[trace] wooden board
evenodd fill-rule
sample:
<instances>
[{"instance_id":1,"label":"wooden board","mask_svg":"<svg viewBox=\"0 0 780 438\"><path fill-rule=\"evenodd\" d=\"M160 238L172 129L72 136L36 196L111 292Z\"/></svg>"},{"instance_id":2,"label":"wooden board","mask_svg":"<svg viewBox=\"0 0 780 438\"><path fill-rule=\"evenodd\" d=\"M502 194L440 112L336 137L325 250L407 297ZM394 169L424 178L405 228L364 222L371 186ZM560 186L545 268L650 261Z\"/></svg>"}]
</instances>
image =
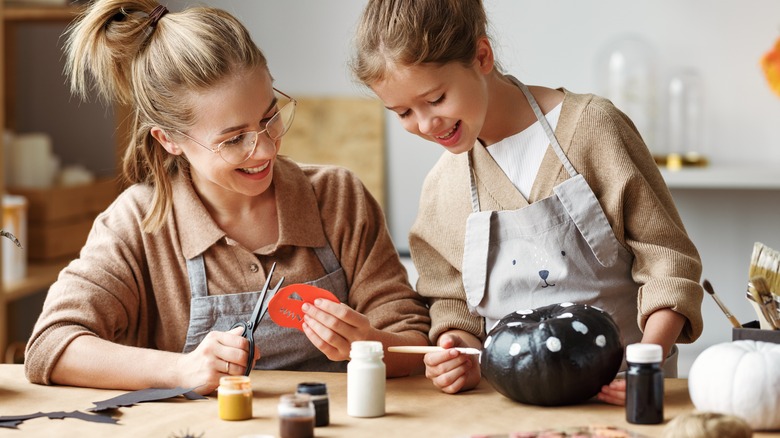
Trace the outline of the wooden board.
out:
<instances>
[{"instance_id":1,"label":"wooden board","mask_svg":"<svg viewBox=\"0 0 780 438\"><path fill-rule=\"evenodd\" d=\"M336 164L347 168L356 173L379 203L385 209L386 187L385 151L383 109L380 101L373 99L333 97L296 97L298 103L294 120L289 132L284 136L280 153L289 156L300 163L323 164Z\"/></svg>"}]
</instances>

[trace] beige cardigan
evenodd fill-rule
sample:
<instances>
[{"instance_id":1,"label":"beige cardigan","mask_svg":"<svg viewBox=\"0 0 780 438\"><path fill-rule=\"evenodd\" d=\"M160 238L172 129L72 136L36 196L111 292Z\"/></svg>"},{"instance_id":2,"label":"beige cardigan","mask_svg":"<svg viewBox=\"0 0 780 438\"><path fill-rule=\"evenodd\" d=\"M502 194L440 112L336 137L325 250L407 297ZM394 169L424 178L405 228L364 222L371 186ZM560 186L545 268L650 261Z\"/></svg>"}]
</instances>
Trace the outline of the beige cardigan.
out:
<instances>
[{"instance_id":1,"label":"beige cardigan","mask_svg":"<svg viewBox=\"0 0 780 438\"><path fill-rule=\"evenodd\" d=\"M703 326L700 308L703 294L700 284L701 266L699 254L687 235L669 192L651 155L631 121L607 100L596 96L576 94L563 90L565 95L555 134L565 153L577 171L582 174L596 195L618 240L634 257L632 275L640 287L637 301L639 326L643 329L648 316L658 309L670 308L688 319L677 342L692 342L700 336ZM418 215L410 233L410 252L419 275L417 291L429 299L432 324L430 336L434 343L442 332L451 329L462 329L483 339L485 335L484 318L470 314L467 307L461 273L466 220L471 211L467 154L454 155L446 151L427 176L423 187ZM480 143L471 151L482 210L513 210L529 205ZM529 203L551 196L553 187L569 177L552 148L548 148L531 191Z\"/></svg>"},{"instance_id":2,"label":"beige cardigan","mask_svg":"<svg viewBox=\"0 0 780 438\"><path fill-rule=\"evenodd\" d=\"M150 205L152 187L138 184L129 188L95 221L87 242L77 259L62 271L50 290L27 347L25 368L29 381L49 384L52 368L65 348L74 338L84 335L96 336L122 344L177 352L183 349L189 321L190 291L185 260L203 252L207 270L208 291L212 295L259 290L272 263L277 262L276 273L285 276L285 284L301 283L322 277L326 272L313 250L329 241L344 270L349 288L348 305L367 316L374 327L394 332L412 331L427 335L430 321L425 303L413 290L389 235L381 208L354 174L345 169L329 166L299 165L281 156L275 164L274 175L280 234L277 244L253 252L228 238L211 218L187 177L179 176L173 182L173 209L162 229L153 234L141 232L141 223Z\"/></svg>"}]
</instances>

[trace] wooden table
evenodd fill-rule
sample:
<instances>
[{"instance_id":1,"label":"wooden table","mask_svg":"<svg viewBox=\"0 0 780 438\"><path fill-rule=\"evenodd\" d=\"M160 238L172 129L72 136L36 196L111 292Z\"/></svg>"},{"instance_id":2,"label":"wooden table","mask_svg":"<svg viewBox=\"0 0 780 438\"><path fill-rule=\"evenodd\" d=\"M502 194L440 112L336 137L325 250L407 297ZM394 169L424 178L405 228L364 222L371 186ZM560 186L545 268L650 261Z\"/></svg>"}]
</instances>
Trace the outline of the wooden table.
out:
<instances>
[{"instance_id":1,"label":"wooden table","mask_svg":"<svg viewBox=\"0 0 780 438\"><path fill-rule=\"evenodd\" d=\"M531 431L555 427L583 426L596 424L618 426L647 437L661 436L664 425L645 426L626 424L624 408L595 402L575 406L546 408L518 404L497 393L484 381L475 390L456 395L443 394L422 376L387 380L386 415L378 418L353 418L346 414L346 374L269 371L253 371L251 376L254 393L253 420L233 422L219 420L216 395L207 400L191 401L181 397L158 402L143 403L116 411L117 425L92 423L70 418L62 420L43 418L28 420L17 429L0 429L0 437L60 436L65 437L183 437L187 432L192 436L215 437L239 437L243 435L278 435L277 403L280 395L295 391L298 382L317 381L326 383L328 387L331 425L315 429L316 437L467 437L480 434L504 434L521 431ZM85 410L93 406L93 402L105 400L128 391L102 390L70 387L33 385L25 379L21 365L0 365L0 416L17 415L39 412ZM665 387L665 417L667 422L676 415L693 411L685 379L667 379ZM773 434L755 434L759 437Z\"/></svg>"}]
</instances>

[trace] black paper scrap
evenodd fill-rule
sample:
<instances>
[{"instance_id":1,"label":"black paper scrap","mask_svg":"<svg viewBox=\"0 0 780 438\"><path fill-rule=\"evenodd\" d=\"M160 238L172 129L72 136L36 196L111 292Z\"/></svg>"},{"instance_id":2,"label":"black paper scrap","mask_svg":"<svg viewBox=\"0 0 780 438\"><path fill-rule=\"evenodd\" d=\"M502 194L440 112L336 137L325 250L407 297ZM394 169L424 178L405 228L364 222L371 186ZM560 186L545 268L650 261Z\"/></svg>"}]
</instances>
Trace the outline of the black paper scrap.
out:
<instances>
[{"instance_id":1,"label":"black paper scrap","mask_svg":"<svg viewBox=\"0 0 780 438\"><path fill-rule=\"evenodd\" d=\"M108 416L97 414L91 414L79 411L66 412L62 411L58 411L54 412L39 412L30 414L13 416L6 416L0 417L0 427L11 428L15 428L24 421L35 418L46 417L50 419L55 419L74 418L86 421L99 423L114 424L118 423L119 420Z\"/></svg>"},{"instance_id":2,"label":"black paper scrap","mask_svg":"<svg viewBox=\"0 0 780 438\"><path fill-rule=\"evenodd\" d=\"M138 403L163 400L183 395L190 400L208 399L207 398L194 392L194 388L185 388L177 387L172 389L150 388L126 393L116 397L102 401L92 403L96 406L87 411L96 412L124 407L128 407Z\"/></svg>"}]
</instances>

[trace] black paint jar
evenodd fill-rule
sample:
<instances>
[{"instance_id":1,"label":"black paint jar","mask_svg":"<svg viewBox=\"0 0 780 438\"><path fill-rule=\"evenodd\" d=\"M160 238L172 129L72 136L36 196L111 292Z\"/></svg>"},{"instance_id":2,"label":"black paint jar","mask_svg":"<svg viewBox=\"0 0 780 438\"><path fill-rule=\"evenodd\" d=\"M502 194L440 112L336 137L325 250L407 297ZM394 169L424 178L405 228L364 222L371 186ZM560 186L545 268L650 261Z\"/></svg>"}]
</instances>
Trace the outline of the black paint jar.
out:
<instances>
[{"instance_id":1,"label":"black paint jar","mask_svg":"<svg viewBox=\"0 0 780 438\"><path fill-rule=\"evenodd\" d=\"M626 349L626 360L628 364L626 394L626 421L633 424L659 424L663 422L664 418L663 410L664 382L663 370L661 369L662 349L660 345L654 344L640 344L629 344Z\"/></svg>"},{"instance_id":2,"label":"black paint jar","mask_svg":"<svg viewBox=\"0 0 780 438\"><path fill-rule=\"evenodd\" d=\"M313 403L315 410L315 427L327 426L329 423L329 401L326 384L315 382L304 382L297 385L297 392L300 393L309 394Z\"/></svg>"}]
</instances>

